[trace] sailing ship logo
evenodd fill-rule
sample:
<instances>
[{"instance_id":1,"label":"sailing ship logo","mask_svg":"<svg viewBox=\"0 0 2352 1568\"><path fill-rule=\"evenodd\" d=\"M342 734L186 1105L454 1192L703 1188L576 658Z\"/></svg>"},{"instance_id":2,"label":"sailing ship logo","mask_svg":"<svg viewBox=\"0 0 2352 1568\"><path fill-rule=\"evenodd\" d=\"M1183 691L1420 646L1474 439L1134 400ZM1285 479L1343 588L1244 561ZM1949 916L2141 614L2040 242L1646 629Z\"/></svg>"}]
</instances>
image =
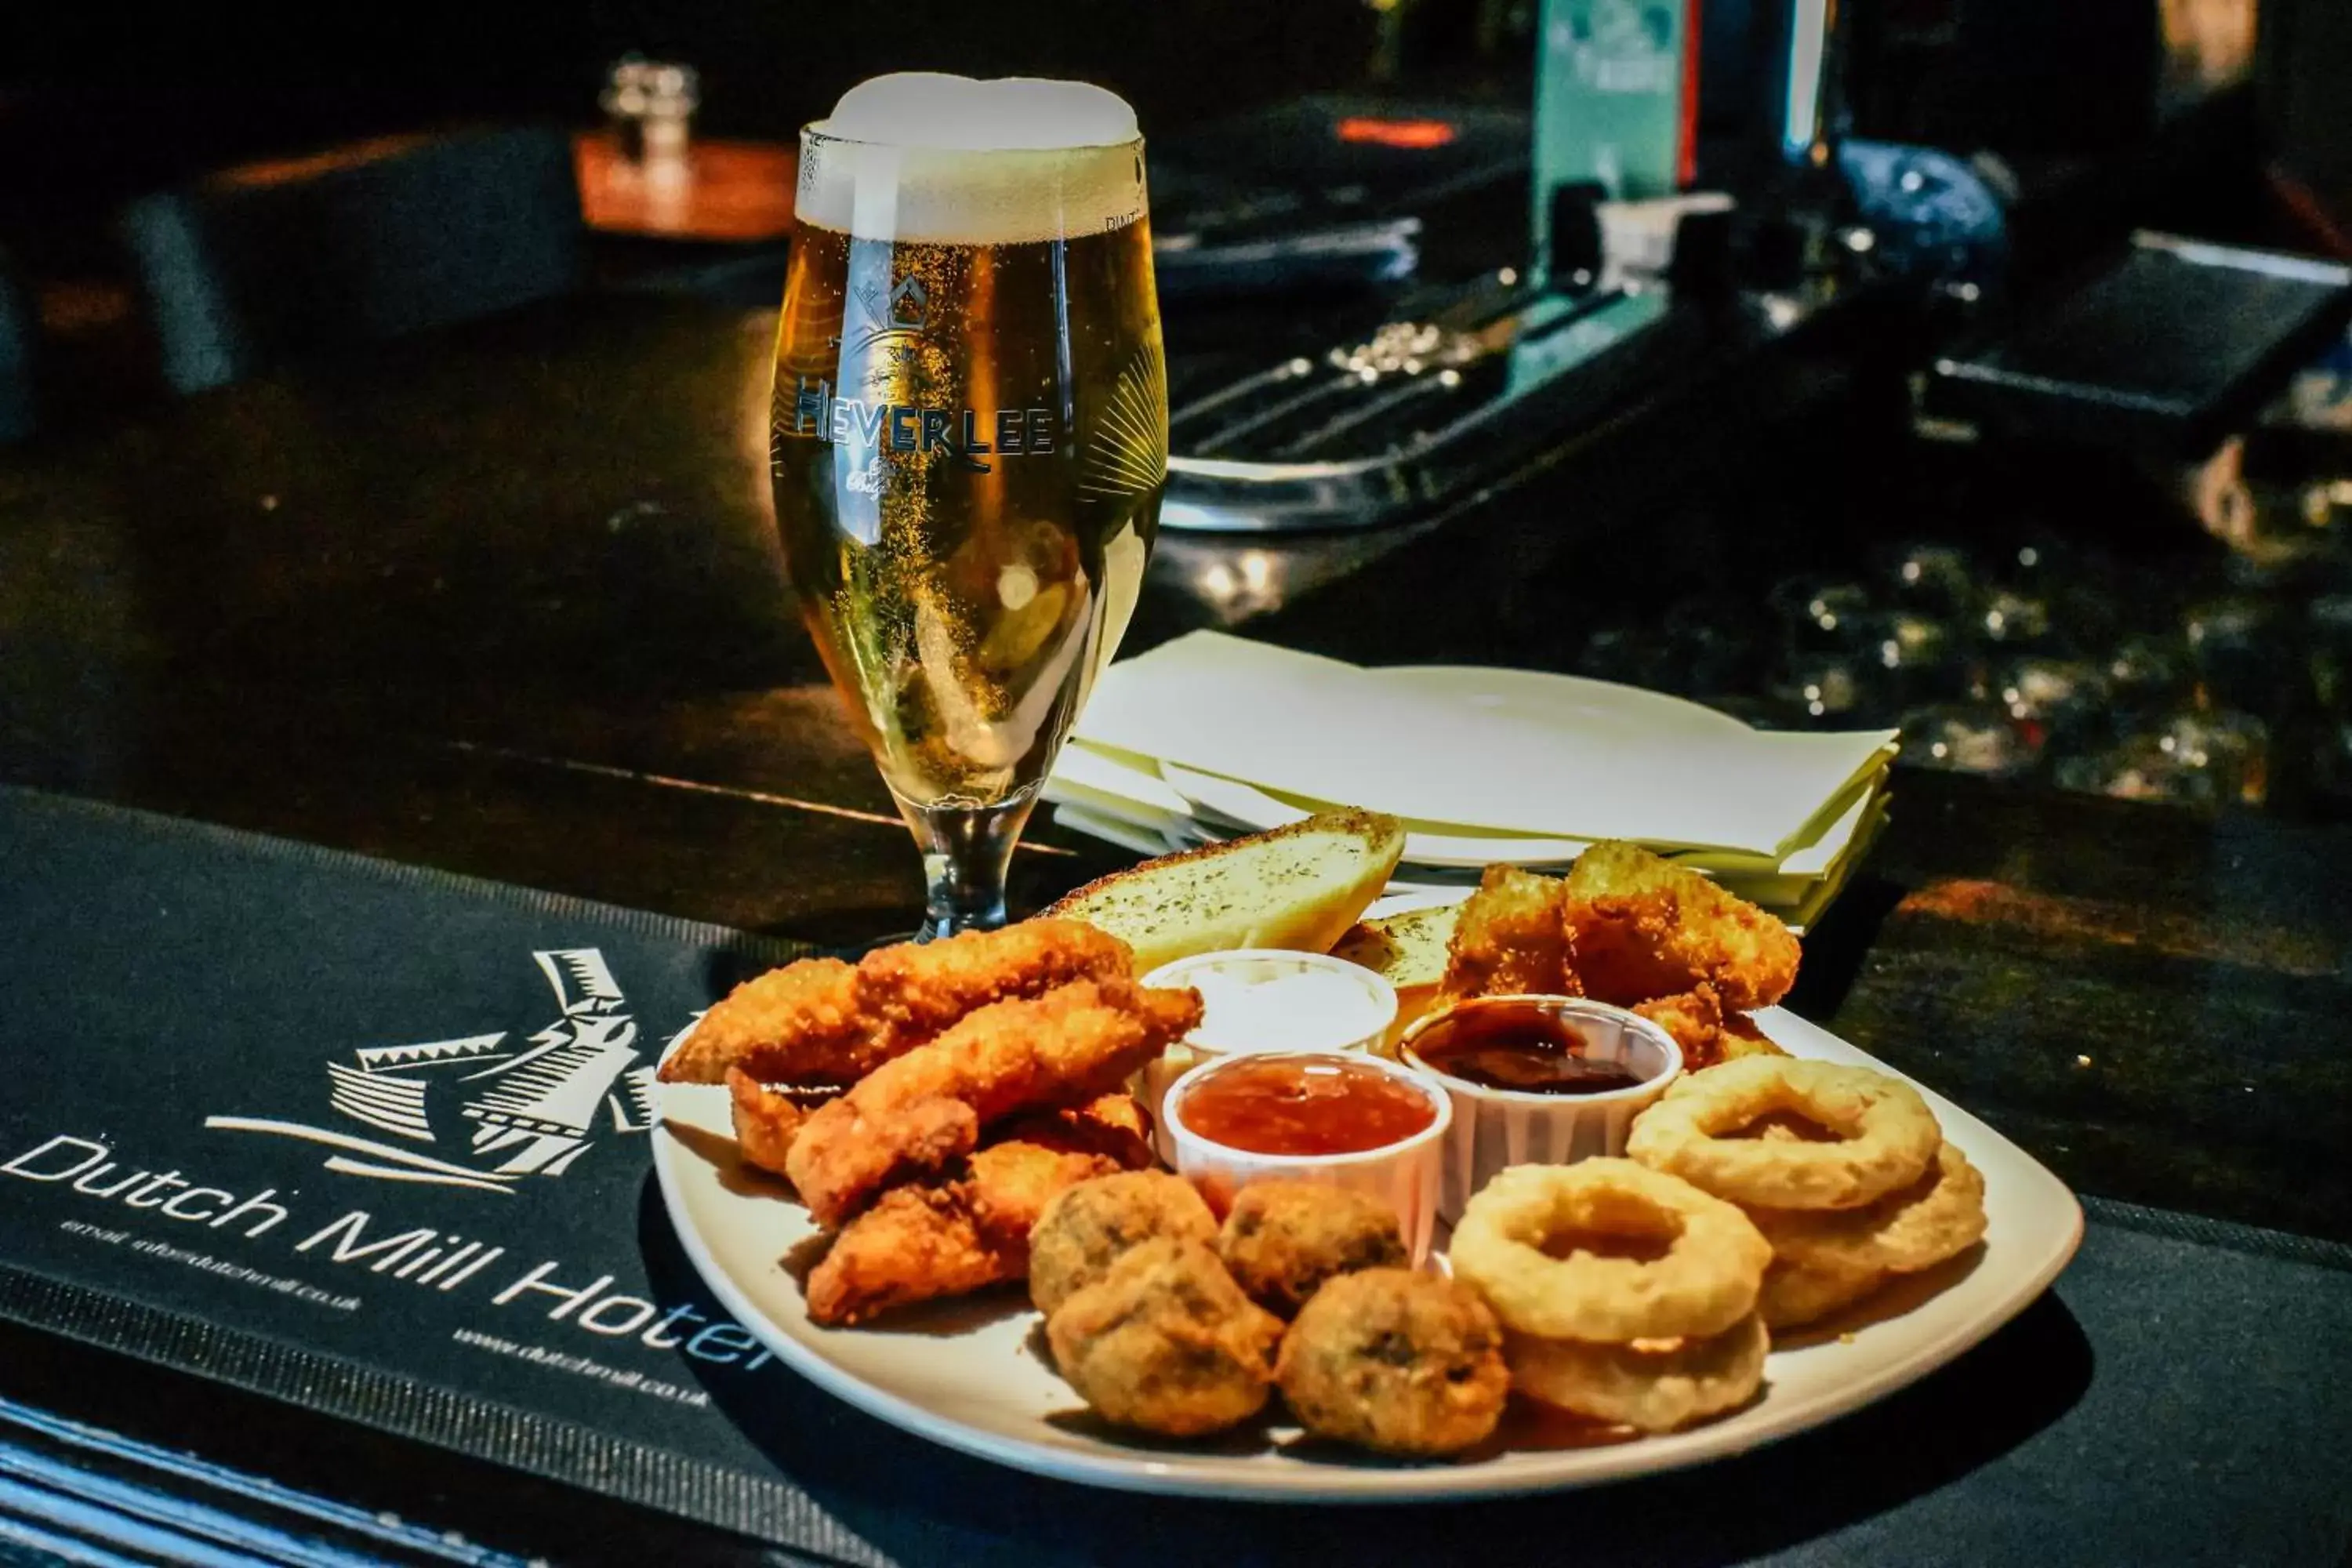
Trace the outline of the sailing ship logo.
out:
<instances>
[{"instance_id":1,"label":"sailing ship logo","mask_svg":"<svg viewBox=\"0 0 2352 1568\"><path fill-rule=\"evenodd\" d=\"M637 1023L599 949L539 950L532 955L554 993L559 1016L520 1041L504 1031L436 1041L362 1048L325 1065L331 1110L401 1143L334 1126L239 1116L207 1116L206 1128L288 1137L327 1146L326 1169L344 1174L505 1193L533 1176L561 1176L604 1134L643 1134L653 1125L654 1064L640 1060Z\"/></svg>"}]
</instances>

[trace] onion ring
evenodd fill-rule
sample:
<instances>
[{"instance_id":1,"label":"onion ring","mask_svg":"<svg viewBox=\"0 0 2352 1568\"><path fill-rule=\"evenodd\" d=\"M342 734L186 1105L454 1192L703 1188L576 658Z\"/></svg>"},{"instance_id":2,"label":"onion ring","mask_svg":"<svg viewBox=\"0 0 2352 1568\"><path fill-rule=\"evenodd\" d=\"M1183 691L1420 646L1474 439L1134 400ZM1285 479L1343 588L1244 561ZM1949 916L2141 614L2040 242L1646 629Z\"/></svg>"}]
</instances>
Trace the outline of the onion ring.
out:
<instances>
[{"instance_id":1,"label":"onion ring","mask_svg":"<svg viewBox=\"0 0 2352 1568\"><path fill-rule=\"evenodd\" d=\"M1710 1336L1607 1344L1510 1336L1505 1348L1515 1387L1538 1400L1575 1413L1650 1432L1666 1431L1746 1404L1761 1384L1770 1341L1761 1317L1750 1312L1723 1332Z\"/></svg>"},{"instance_id":2,"label":"onion ring","mask_svg":"<svg viewBox=\"0 0 2352 1568\"><path fill-rule=\"evenodd\" d=\"M1597 1158L1565 1166L1527 1165L1507 1168L1470 1200L1454 1233L1448 1255L1454 1275L1484 1296L1507 1328L1538 1337L1607 1342L1720 1333L1751 1312L1771 1247L1740 1210L1675 1178L1618 1158ZM1544 1246L1578 1232L1668 1241L1664 1255L1654 1259L1601 1256L1580 1249L1556 1258Z\"/></svg>"},{"instance_id":3,"label":"onion ring","mask_svg":"<svg viewBox=\"0 0 2352 1568\"><path fill-rule=\"evenodd\" d=\"M1646 1165L1679 1176L1716 1196L1741 1205L1795 1210L1854 1208L1917 1181L1934 1159L1942 1136L1933 1113L1915 1089L1890 1075L1821 1061L1759 1056L1738 1058L1683 1078L1637 1119L1628 1138L1626 1154ZM1839 1135L1830 1142L1726 1136L1775 1111L1793 1111Z\"/></svg>"},{"instance_id":4,"label":"onion ring","mask_svg":"<svg viewBox=\"0 0 2352 1568\"><path fill-rule=\"evenodd\" d=\"M1889 1278L1885 1271L1840 1263L1799 1264L1777 1259L1765 1272L1759 1300L1758 1314L1768 1328L1776 1331L1814 1322L1876 1291Z\"/></svg>"},{"instance_id":5,"label":"onion ring","mask_svg":"<svg viewBox=\"0 0 2352 1568\"><path fill-rule=\"evenodd\" d=\"M1987 1225L1982 1176L1958 1150L1947 1142L1925 1176L1861 1209L1814 1212L1754 1211L1750 1215L1773 1247L1777 1259L1811 1269L1909 1273L1927 1269L1967 1249L1984 1235Z\"/></svg>"}]
</instances>

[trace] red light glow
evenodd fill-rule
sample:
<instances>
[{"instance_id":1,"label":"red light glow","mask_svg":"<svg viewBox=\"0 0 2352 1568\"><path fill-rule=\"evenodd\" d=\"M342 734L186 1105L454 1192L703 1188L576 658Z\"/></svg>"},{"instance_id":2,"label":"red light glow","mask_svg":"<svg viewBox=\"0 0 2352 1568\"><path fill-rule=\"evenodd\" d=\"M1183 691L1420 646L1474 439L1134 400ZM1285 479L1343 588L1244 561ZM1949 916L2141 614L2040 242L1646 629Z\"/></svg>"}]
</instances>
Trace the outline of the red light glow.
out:
<instances>
[{"instance_id":1,"label":"red light glow","mask_svg":"<svg viewBox=\"0 0 2352 1568\"><path fill-rule=\"evenodd\" d=\"M1449 144L1458 137L1458 128L1449 122L1433 120L1395 120L1370 117L1347 117L1339 121L1335 128L1336 138L1344 142L1367 143L1408 150L1427 150Z\"/></svg>"}]
</instances>

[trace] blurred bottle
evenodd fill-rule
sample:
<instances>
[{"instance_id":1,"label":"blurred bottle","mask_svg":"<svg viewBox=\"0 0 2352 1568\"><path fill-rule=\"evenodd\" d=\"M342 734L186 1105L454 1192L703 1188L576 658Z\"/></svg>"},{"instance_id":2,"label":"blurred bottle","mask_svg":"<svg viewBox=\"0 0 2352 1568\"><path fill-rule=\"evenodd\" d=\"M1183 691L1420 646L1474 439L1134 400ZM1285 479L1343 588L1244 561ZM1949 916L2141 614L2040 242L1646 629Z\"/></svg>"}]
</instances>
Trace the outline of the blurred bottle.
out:
<instances>
[{"instance_id":1,"label":"blurred bottle","mask_svg":"<svg viewBox=\"0 0 2352 1568\"><path fill-rule=\"evenodd\" d=\"M2179 711L2107 750L2058 762L2052 775L2060 787L2120 798L2160 801L2213 808L2234 804L2258 806L2268 798L2270 741L2268 728L2252 715L2227 710L2194 708Z\"/></svg>"},{"instance_id":2,"label":"blurred bottle","mask_svg":"<svg viewBox=\"0 0 2352 1568\"><path fill-rule=\"evenodd\" d=\"M2045 647L2052 638L2053 626L2050 599L2036 590L2005 587L1994 589L1984 597L1974 620L1974 634L1985 644L2011 652Z\"/></svg>"},{"instance_id":3,"label":"blurred bottle","mask_svg":"<svg viewBox=\"0 0 2352 1568\"><path fill-rule=\"evenodd\" d=\"M632 54L613 66L600 100L623 156L642 168L649 179L678 179L685 175L692 115L698 106L698 74L684 64L647 60Z\"/></svg>"},{"instance_id":4,"label":"blurred bottle","mask_svg":"<svg viewBox=\"0 0 2352 1568\"><path fill-rule=\"evenodd\" d=\"M2352 594L2333 594L2313 599L2306 611L2306 630L2310 647L2309 668L2314 691L2323 710L2338 719L2352 719Z\"/></svg>"},{"instance_id":5,"label":"blurred bottle","mask_svg":"<svg viewBox=\"0 0 2352 1568\"><path fill-rule=\"evenodd\" d=\"M1956 545L1936 542L1918 542L1894 547L1882 560L1879 572L1894 602L1944 620L1966 619L1976 607L1979 581L1984 570L1969 552Z\"/></svg>"},{"instance_id":6,"label":"blurred bottle","mask_svg":"<svg viewBox=\"0 0 2352 1568\"><path fill-rule=\"evenodd\" d=\"M1802 574L1780 580L1768 591L1768 606L1778 622L1786 647L1790 653L1850 650L1864 633L1865 621L1875 606L1870 589L1857 581Z\"/></svg>"},{"instance_id":7,"label":"blurred bottle","mask_svg":"<svg viewBox=\"0 0 2352 1568\"><path fill-rule=\"evenodd\" d=\"M2106 651L2103 665L2112 711L2119 723L2146 719L2186 700L2193 683L2193 668L2187 647L2180 638L2167 635L2141 633L2126 637Z\"/></svg>"},{"instance_id":8,"label":"blurred bottle","mask_svg":"<svg viewBox=\"0 0 2352 1568\"><path fill-rule=\"evenodd\" d=\"M2300 676L2283 615L2273 600L2247 595L2233 595L2193 605L2182 617L2182 631L2201 683L2214 702L2271 715L2287 710L2298 699Z\"/></svg>"},{"instance_id":9,"label":"blurred bottle","mask_svg":"<svg viewBox=\"0 0 2352 1568\"><path fill-rule=\"evenodd\" d=\"M2110 717L2108 682L2094 663L2029 655L2004 663L1994 674L1995 699L2042 746L2079 747L2099 738Z\"/></svg>"},{"instance_id":10,"label":"blurred bottle","mask_svg":"<svg viewBox=\"0 0 2352 1568\"><path fill-rule=\"evenodd\" d=\"M1994 778L2017 778L2033 771L2041 756L2041 744L2002 705L1992 702L1958 702L1931 705L1906 714L1902 721L1900 762L1909 766Z\"/></svg>"}]
</instances>

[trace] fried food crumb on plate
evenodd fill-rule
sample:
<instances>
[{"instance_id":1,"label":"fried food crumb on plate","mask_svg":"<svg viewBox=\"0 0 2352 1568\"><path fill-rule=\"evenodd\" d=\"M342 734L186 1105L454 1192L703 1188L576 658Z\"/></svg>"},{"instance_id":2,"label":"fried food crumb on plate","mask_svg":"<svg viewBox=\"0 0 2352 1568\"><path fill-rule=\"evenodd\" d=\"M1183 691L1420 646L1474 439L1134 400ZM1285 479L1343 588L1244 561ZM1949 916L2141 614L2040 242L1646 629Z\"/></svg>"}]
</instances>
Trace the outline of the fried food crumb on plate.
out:
<instances>
[{"instance_id":1,"label":"fried food crumb on plate","mask_svg":"<svg viewBox=\"0 0 2352 1568\"><path fill-rule=\"evenodd\" d=\"M1308 1432L1402 1457L1437 1457L1460 1453L1486 1439L1500 1420L1510 1386L1500 1326L1477 1294L1448 1279L1396 1267L1345 1273L1315 1291L1282 1340L1276 1376L1287 1405Z\"/></svg>"},{"instance_id":2,"label":"fried food crumb on plate","mask_svg":"<svg viewBox=\"0 0 2352 1568\"><path fill-rule=\"evenodd\" d=\"M1236 1197L1217 1239L1218 1252L1238 1283L1260 1305L1286 1319L1296 1315L1328 1280L1365 1268L1404 1267L1410 1260L1395 1210L1370 1194L1304 1182L1262 1181L1244 1188Z\"/></svg>"},{"instance_id":3,"label":"fried food crumb on plate","mask_svg":"<svg viewBox=\"0 0 2352 1568\"><path fill-rule=\"evenodd\" d=\"M1078 1394L1105 1418L1122 1426L1179 1438L1223 1431L1253 1417L1265 1406L1272 1385L1274 1352L1284 1326L1246 1298L1207 1244L1160 1236L1125 1251L1103 1278L1069 1296L1047 1319L1046 1332L1056 1366Z\"/></svg>"},{"instance_id":4,"label":"fried food crumb on plate","mask_svg":"<svg viewBox=\"0 0 2352 1568\"><path fill-rule=\"evenodd\" d=\"M1078 1290L1103 1279L1126 1252L1156 1237L1213 1244L1218 1236L1216 1222L1205 1202L1189 1182L1163 1171L1139 1170L1084 1182L1058 1194L1040 1214L1029 1238L1029 1279L1033 1302L1049 1315Z\"/></svg>"}]
</instances>

